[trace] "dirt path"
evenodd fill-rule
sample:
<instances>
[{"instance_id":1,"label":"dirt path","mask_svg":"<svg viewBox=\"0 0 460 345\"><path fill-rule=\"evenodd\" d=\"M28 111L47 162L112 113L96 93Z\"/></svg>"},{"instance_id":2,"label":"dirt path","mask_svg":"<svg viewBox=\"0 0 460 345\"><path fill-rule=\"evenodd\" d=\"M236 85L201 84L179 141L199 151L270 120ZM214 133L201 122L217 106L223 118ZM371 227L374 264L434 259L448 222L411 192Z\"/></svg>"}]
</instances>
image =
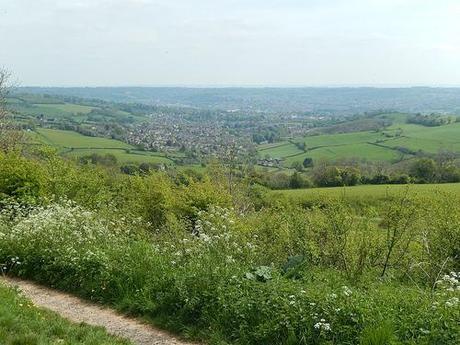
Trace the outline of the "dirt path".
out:
<instances>
[{"instance_id":1,"label":"dirt path","mask_svg":"<svg viewBox=\"0 0 460 345\"><path fill-rule=\"evenodd\" d=\"M32 300L35 305L54 311L63 317L77 323L83 322L90 325L105 327L108 333L130 340L135 344L144 345L191 345L193 344L181 341L162 331L154 328L139 321L122 315L110 309L86 302L76 297L26 281L10 278L0 278L9 285L18 287L22 291L23 295Z\"/></svg>"}]
</instances>

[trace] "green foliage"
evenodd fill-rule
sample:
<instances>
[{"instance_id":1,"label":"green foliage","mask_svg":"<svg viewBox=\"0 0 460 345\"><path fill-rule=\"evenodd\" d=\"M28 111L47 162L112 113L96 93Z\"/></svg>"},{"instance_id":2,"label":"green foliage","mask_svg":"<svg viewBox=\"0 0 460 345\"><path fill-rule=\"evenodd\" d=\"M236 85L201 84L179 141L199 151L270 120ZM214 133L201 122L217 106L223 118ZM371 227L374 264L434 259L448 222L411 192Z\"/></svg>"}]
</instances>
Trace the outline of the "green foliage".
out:
<instances>
[{"instance_id":1,"label":"green foliage","mask_svg":"<svg viewBox=\"0 0 460 345\"><path fill-rule=\"evenodd\" d=\"M312 183L307 176L297 172L295 172L290 178L289 187L293 189L307 188L312 186Z\"/></svg>"},{"instance_id":2,"label":"green foliage","mask_svg":"<svg viewBox=\"0 0 460 345\"><path fill-rule=\"evenodd\" d=\"M331 187L340 186L344 185L344 180L343 182L341 170L335 166L328 166L326 167L319 167L315 170L314 175L314 180L317 185L323 187Z\"/></svg>"},{"instance_id":3,"label":"green foliage","mask_svg":"<svg viewBox=\"0 0 460 345\"><path fill-rule=\"evenodd\" d=\"M426 158L417 160L413 163L410 170L412 175L417 178L419 182L426 183L434 182L436 175L436 164L434 160Z\"/></svg>"},{"instance_id":4,"label":"green foliage","mask_svg":"<svg viewBox=\"0 0 460 345\"><path fill-rule=\"evenodd\" d=\"M455 194L433 192L425 189L425 195L418 196L408 190L401 195L390 195L384 190L381 200L370 191L367 198L377 198L375 203L366 202L359 207L343 197L307 204L275 196L270 202L259 199L265 193L247 187L244 180L216 168L211 176L175 175L154 171L132 176L91 164L82 166L63 160L48 152L42 152L34 161L11 154L2 156L2 160L14 162L5 171L37 171L41 177L35 206L24 202L21 194L10 193L0 213L0 261L3 272L33 279L150 319L163 326L192 338L202 338L217 343L284 345L291 344L412 344L454 344L460 342L458 270L460 215ZM3 186L11 188L6 178Z\"/></svg>"},{"instance_id":5,"label":"green foliage","mask_svg":"<svg viewBox=\"0 0 460 345\"><path fill-rule=\"evenodd\" d=\"M449 116L433 114L429 115L424 115L418 114L408 118L408 123L421 124L421 125L430 127L437 126L441 126L456 123L458 118L455 116Z\"/></svg>"},{"instance_id":6,"label":"green foliage","mask_svg":"<svg viewBox=\"0 0 460 345\"><path fill-rule=\"evenodd\" d=\"M376 327L369 327L364 329L360 340L360 345L389 345L393 344L394 335L392 327L387 324L383 324Z\"/></svg>"},{"instance_id":7,"label":"green foliage","mask_svg":"<svg viewBox=\"0 0 460 345\"><path fill-rule=\"evenodd\" d=\"M24 202L34 202L44 195L45 181L44 171L41 165L32 160L28 160L16 153L6 154L2 154L0 151L0 200L11 197L18 199Z\"/></svg>"}]
</instances>

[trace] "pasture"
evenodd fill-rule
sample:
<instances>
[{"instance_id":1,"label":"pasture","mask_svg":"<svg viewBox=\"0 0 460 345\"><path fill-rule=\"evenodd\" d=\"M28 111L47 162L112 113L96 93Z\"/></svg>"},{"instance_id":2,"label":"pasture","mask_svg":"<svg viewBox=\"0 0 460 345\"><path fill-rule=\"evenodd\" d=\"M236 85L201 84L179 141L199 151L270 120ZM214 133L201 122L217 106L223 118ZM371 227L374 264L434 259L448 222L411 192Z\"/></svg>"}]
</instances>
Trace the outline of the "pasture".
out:
<instances>
[{"instance_id":1,"label":"pasture","mask_svg":"<svg viewBox=\"0 0 460 345\"><path fill-rule=\"evenodd\" d=\"M433 154L443 150L448 150L460 153L460 123L456 123L437 127L430 127L414 124L408 124L404 122L407 116L403 114L381 115L394 121L392 125L387 127L382 131L360 131L348 133L330 134L324 134L293 138L291 141L285 141L277 145L273 144L259 145L258 150L259 157L268 157L282 159L285 167L290 167L295 162L302 162L307 157L316 160L326 159L331 160L354 158L371 161L385 161L394 162L414 157L408 153L404 153L400 151L415 152L420 151ZM294 143L305 143L305 151L300 150Z\"/></svg>"},{"instance_id":2,"label":"pasture","mask_svg":"<svg viewBox=\"0 0 460 345\"><path fill-rule=\"evenodd\" d=\"M313 188L305 189L273 191L269 192L268 200L273 201L279 198L286 198L296 204L314 204L331 200L342 200L355 205L369 205L376 206L382 201L407 195L417 195L423 197L434 197L438 194L448 193L460 196L460 183L447 183L445 184L424 184L402 185L364 185L348 187Z\"/></svg>"},{"instance_id":3,"label":"pasture","mask_svg":"<svg viewBox=\"0 0 460 345\"><path fill-rule=\"evenodd\" d=\"M44 104L40 105L40 108L44 109L42 108L54 109L60 112L75 114L81 113L82 114L88 114L89 112L95 108L95 107L69 103L65 103L63 104Z\"/></svg>"},{"instance_id":4,"label":"pasture","mask_svg":"<svg viewBox=\"0 0 460 345\"><path fill-rule=\"evenodd\" d=\"M70 157L79 157L89 155L95 153L103 155L106 154L113 154L119 163L155 163L174 164L173 160L162 154L136 150L134 146L128 144L121 141L106 138L85 136L79 133L70 131L40 128L35 131L28 133L33 143L42 143L56 148L62 155Z\"/></svg>"},{"instance_id":5,"label":"pasture","mask_svg":"<svg viewBox=\"0 0 460 345\"><path fill-rule=\"evenodd\" d=\"M46 143L59 148L66 148L70 149L74 148L91 149L113 148L116 149L133 149L133 147L126 143L116 140L98 137L93 137L85 136L79 133L71 131L48 129L44 129L40 128L35 131L43 140Z\"/></svg>"}]
</instances>

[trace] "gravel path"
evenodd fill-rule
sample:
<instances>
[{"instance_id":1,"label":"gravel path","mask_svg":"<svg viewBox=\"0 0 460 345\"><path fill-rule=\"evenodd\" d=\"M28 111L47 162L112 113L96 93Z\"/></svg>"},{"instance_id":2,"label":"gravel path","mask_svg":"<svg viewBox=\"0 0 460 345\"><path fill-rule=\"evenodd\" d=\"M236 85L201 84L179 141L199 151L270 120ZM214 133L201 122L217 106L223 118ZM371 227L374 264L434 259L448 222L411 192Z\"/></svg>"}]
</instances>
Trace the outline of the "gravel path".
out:
<instances>
[{"instance_id":1,"label":"gravel path","mask_svg":"<svg viewBox=\"0 0 460 345\"><path fill-rule=\"evenodd\" d=\"M138 345L191 345L193 344L181 341L162 331L154 328L135 319L129 318L118 313L111 309L92 304L73 296L26 281L12 278L2 278L9 285L17 287L22 291L23 295L32 300L35 305L54 311L63 317L77 323L83 322L90 325L105 327L108 333L127 339Z\"/></svg>"}]
</instances>

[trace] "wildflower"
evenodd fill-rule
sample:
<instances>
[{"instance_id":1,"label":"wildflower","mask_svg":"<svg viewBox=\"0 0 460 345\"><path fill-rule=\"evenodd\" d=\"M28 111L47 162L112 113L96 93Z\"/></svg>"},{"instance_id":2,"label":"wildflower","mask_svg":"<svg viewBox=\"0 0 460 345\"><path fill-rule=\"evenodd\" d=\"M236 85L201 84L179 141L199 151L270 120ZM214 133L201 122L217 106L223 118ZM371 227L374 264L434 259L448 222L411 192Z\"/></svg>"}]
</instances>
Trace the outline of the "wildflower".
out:
<instances>
[{"instance_id":1,"label":"wildflower","mask_svg":"<svg viewBox=\"0 0 460 345\"><path fill-rule=\"evenodd\" d=\"M324 320L326 319L321 319L319 323L318 321L314 326L314 328L320 330L329 331L331 330L330 323L328 323Z\"/></svg>"},{"instance_id":2,"label":"wildflower","mask_svg":"<svg viewBox=\"0 0 460 345\"><path fill-rule=\"evenodd\" d=\"M459 302L459 298L455 297L450 298L448 301L446 301L445 305L448 307L453 307L457 306Z\"/></svg>"},{"instance_id":3,"label":"wildflower","mask_svg":"<svg viewBox=\"0 0 460 345\"><path fill-rule=\"evenodd\" d=\"M342 290L344 295L348 297L351 296L352 292L352 290L346 286L342 286Z\"/></svg>"}]
</instances>

